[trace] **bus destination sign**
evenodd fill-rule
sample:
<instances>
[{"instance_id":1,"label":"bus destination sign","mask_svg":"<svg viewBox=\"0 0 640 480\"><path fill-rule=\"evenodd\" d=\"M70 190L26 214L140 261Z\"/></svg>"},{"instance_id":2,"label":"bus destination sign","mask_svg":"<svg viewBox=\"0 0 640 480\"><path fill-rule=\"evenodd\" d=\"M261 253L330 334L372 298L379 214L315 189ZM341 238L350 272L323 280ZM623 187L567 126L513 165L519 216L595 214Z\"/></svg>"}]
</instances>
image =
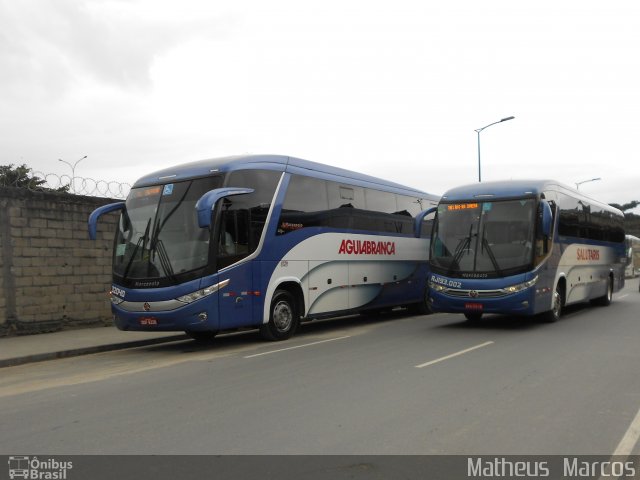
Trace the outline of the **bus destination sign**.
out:
<instances>
[{"instance_id":1,"label":"bus destination sign","mask_svg":"<svg viewBox=\"0 0 640 480\"><path fill-rule=\"evenodd\" d=\"M447 210L450 211L454 211L471 209L475 209L479 208L479 204L477 203L463 203L461 204L451 204L447 205Z\"/></svg>"}]
</instances>

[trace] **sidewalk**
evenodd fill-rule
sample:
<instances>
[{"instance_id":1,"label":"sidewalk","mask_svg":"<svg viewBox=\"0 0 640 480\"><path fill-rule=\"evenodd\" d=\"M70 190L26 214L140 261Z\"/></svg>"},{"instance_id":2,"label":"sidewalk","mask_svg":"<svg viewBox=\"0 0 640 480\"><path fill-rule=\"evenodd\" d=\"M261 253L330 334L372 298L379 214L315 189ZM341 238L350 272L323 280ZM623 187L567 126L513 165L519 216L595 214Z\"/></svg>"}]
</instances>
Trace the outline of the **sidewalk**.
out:
<instances>
[{"instance_id":1,"label":"sidewalk","mask_svg":"<svg viewBox=\"0 0 640 480\"><path fill-rule=\"evenodd\" d=\"M115 326L87 328L49 333L19 336L0 337L0 368L47 360L136 347L187 339L187 335L176 332L132 332L120 331Z\"/></svg>"}]
</instances>

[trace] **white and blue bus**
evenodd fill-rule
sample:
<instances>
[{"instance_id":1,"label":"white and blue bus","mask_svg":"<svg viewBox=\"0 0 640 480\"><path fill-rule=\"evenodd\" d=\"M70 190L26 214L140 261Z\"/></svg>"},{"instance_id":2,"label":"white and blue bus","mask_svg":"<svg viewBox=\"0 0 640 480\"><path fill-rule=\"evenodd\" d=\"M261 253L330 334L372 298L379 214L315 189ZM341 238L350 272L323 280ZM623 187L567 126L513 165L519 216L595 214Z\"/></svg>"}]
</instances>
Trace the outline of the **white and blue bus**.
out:
<instances>
[{"instance_id":1,"label":"white and blue bus","mask_svg":"<svg viewBox=\"0 0 640 480\"><path fill-rule=\"evenodd\" d=\"M201 161L171 168L142 177L134 185L126 201L95 209L89 220L90 238L95 238L98 218L104 213L121 210L113 251L112 310L116 326L123 330L185 331L198 341L212 338L217 332L247 327L259 327L265 339L284 340L295 332L301 320L403 306L426 312L428 249L431 223L417 220L418 213L437 204L439 197L377 178L292 157L269 155L249 155Z\"/></svg>"},{"instance_id":2,"label":"white and blue bus","mask_svg":"<svg viewBox=\"0 0 640 480\"><path fill-rule=\"evenodd\" d=\"M480 183L451 189L442 196L434 222L429 265L430 306L433 311L463 313L469 321L477 321L486 313L518 315L540 315L547 321L558 321L565 305L589 301L606 306L611 302L613 293L624 287L625 249L624 215L619 210L585 196L578 191L554 181L526 181L522 180Z\"/></svg>"},{"instance_id":3,"label":"white and blue bus","mask_svg":"<svg viewBox=\"0 0 640 480\"><path fill-rule=\"evenodd\" d=\"M626 248L627 254L627 265L625 270L625 274L626 278L635 278L638 274L640 270L640 238L633 235L628 235L628 233L625 237Z\"/></svg>"}]
</instances>

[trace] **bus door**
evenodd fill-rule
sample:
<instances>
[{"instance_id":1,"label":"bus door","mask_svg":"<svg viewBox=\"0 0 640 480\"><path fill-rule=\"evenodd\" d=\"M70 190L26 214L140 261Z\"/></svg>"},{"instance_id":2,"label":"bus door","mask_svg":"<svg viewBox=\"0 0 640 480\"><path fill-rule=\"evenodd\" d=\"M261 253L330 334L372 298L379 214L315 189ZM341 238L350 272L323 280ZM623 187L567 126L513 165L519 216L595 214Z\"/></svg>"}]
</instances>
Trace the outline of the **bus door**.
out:
<instances>
[{"instance_id":1,"label":"bus door","mask_svg":"<svg viewBox=\"0 0 640 480\"><path fill-rule=\"evenodd\" d=\"M220 281L230 280L228 285L219 291L219 329L229 329L252 325L254 323L252 318L253 304L256 293L253 288L253 272L254 262L247 262L220 273Z\"/></svg>"},{"instance_id":2,"label":"bus door","mask_svg":"<svg viewBox=\"0 0 640 480\"><path fill-rule=\"evenodd\" d=\"M253 303L257 293L254 288L254 274L255 262L246 258L253 249L250 231L251 213L246 209L223 208L220 213L220 222L217 237L217 258L220 282L229 280L228 285L219 291L219 329L224 329L253 325Z\"/></svg>"}]
</instances>

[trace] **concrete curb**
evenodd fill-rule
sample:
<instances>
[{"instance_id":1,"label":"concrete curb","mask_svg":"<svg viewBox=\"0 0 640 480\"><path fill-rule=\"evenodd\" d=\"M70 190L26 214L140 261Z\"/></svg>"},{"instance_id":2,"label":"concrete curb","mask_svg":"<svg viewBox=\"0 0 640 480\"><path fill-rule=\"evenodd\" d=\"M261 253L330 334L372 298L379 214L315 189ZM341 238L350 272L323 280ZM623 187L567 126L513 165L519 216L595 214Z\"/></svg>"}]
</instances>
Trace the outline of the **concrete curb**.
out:
<instances>
[{"instance_id":1,"label":"concrete curb","mask_svg":"<svg viewBox=\"0 0 640 480\"><path fill-rule=\"evenodd\" d=\"M91 354L153 345L190 339L189 336L183 334L167 337L123 342L71 349L30 355L19 357L4 359L0 359L0 368L16 366L31 363Z\"/></svg>"}]
</instances>

